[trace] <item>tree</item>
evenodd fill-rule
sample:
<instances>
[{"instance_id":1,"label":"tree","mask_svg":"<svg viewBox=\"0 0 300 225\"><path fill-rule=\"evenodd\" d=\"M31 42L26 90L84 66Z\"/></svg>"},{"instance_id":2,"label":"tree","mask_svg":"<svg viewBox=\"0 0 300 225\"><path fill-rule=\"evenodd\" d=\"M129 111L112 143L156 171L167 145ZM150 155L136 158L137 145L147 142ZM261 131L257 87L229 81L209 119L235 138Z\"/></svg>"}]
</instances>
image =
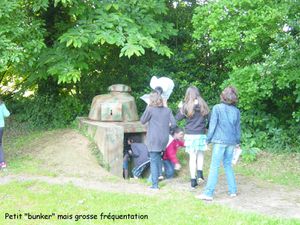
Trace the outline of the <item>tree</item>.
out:
<instances>
[{"instance_id":1,"label":"tree","mask_svg":"<svg viewBox=\"0 0 300 225\"><path fill-rule=\"evenodd\" d=\"M209 58L218 54L228 71L221 75L227 77L222 86L233 85L237 87L239 92L239 106L243 111L242 116L245 144L251 147L269 148L275 150L299 151L298 147L300 142L299 136L300 104L300 89L299 68L300 62L299 41L300 27L299 29L300 6L297 0L272 1L262 0L221 0L219 1L204 1L196 10L193 18L194 36L200 43L207 43L210 49Z\"/></svg>"},{"instance_id":2,"label":"tree","mask_svg":"<svg viewBox=\"0 0 300 225\"><path fill-rule=\"evenodd\" d=\"M291 0L279 1L255 0L251 1L247 0L224 0L220 1L210 1L198 7L193 18L194 32L194 38L205 41L210 45L211 54L223 53L228 72L229 79L223 84L226 85L232 84L238 87L240 98L240 106L245 110L251 110L262 111L272 115L278 119L279 124L286 124L286 120L292 117L299 119L300 84L299 73L299 21L300 9L297 1Z\"/></svg>"},{"instance_id":3,"label":"tree","mask_svg":"<svg viewBox=\"0 0 300 225\"><path fill-rule=\"evenodd\" d=\"M165 1L127 0L123 1L69 0L41 0L37 1L19 0L9 1L5 0L0 3L0 12L1 24L0 33L1 37L0 46L1 53L0 72L5 75L8 70L13 70L13 74L20 77L29 76L31 84L51 76L57 83L73 83L78 81L82 76L92 73L96 70L101 71L101 65L109 53L112 47L119 49L119 57L142 56L148 48L156 53L170 57L172 53L163 42L176 32L171 23L163 21L163 17L167 12Z\"/></svg>"},{"instance_id":4,"label":"tree","mask_svg":"<svg viewBox=\"0 0 300 225\"><path fill-rule=\"evenodd\" d=\"M25 67L32 67L38 60L38 54L45 45L43 41L43 37L45 33L45 29L43 29L41 20L32 18L32 14L26 1L12 0L2 0L0 3L0 83L3 85L7 85L8 83L13 81L16 86L15 88L18 89L21 83L27 78L27 74L23 74ZM33 7L36 5L34 4L29 7Z\"/></svg>"}]
</instances>

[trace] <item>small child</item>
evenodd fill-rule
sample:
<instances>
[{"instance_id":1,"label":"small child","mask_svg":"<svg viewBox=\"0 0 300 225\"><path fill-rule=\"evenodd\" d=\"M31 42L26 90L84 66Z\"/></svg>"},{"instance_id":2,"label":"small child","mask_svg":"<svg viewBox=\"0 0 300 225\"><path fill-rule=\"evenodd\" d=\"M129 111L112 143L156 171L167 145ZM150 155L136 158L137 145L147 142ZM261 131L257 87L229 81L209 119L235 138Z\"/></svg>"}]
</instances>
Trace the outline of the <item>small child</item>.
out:
<instances>
[{"instance_id":1,"label":"small child","mask_svg":"<svg viewBox=\"0 0 300 225\"><path fill-rule=\"evenodd\" d=\"M171 110L163 105L163 100L159 92L154 90L151 93L149 97L149 104L146 109L141 118L141 123L144 124L148 123L147 126L147 144L148 150L150 154L150 162L151 176L152 184L151 189L158 189L158 179L160 171L160 165L162 157L161 153L164 151L167 145L169 137L170 123L172 128L176 126L176 122L173 115Z\"/></svg>"},{"instance_id":2,"label":"small child","mask_svg":"<svg viewBox=\"0 0 300 225\"><path fill-rule=\"evenodd\" d=\"M163 162L165 170L165 175L167 179L173 178L175 171L176 170L180 170L181 166L177 157L177 152L180 147L184 147L184 144L183 140L184 134L182 129L178 127L176 127L176 128L172 130L170 138L172 140L168 141L171 143L169 143L163 156Z\"/></svg>"}]
</instances>

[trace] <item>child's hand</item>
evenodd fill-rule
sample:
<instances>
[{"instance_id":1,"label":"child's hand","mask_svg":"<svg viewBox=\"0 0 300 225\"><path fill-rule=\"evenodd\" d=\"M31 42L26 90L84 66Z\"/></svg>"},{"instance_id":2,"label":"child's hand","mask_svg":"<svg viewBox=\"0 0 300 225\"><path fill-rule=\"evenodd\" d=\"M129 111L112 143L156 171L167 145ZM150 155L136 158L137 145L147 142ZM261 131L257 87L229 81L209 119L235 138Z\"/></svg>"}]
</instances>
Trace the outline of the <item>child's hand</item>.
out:
<instances>
[{"instance_id":1,"label":"child's hand","mask_svg":"<svg viewBox=\"0 0 300 225\"><path fill-rule=\"evenodd\" d=\"M180 170L181 168L181 166L178 162L176 165L175 163L174 169L176 170Z\"/></svg>"}]
</instances>

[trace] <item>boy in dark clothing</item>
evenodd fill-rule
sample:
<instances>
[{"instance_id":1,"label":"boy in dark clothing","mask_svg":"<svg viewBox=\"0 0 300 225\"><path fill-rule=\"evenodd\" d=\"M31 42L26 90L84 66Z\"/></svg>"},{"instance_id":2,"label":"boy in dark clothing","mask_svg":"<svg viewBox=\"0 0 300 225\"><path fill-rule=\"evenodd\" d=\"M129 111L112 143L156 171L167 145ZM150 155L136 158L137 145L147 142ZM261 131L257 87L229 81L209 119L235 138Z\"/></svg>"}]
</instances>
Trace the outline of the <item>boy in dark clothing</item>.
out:
<instances>
[{"instance_id":1,"label":"boy in dark clothing","mask_svg":"<svg viewBox=\"0 0 300 225\"><path fill-rule=\"evenodd\" d=\"M150 165L150 160L147 147L145 144L141 143L132 143L131 146L131 155L133 160L134 168L132 169L132 173L134 177L135 178L139 178L142 174L145 169Z\"/></svg>"},{"instance_id":2,"label":"boy in dark clothing","mask_svg":"<svg viewBox=\"0 0 300 225\"><path fill-rule=\"evenodd\" d=\"M146 145L142 143L136 143L140 141L137 137L128 137L124 144L124 148L123 155L124 153L123 164L123 175L124 179L128 179L129 177L129 162L132 158L134 169L133 167L132 173L135 178L139 178L143 172L150 164L150 162L148 150Z\"/></svg>"},{"instance_id":3,"label":"boy in dark clothing","mask_svg":"<svg viewBox=\"0 0 300 225\"><path fill-rule=\"evenodd\" d=\"M133 139L131 138L127 138L129 139L125 139L124 145L123 156L123 177L124 179L128 179L129 178L128 167L128 166L130 159L131 144L133 143Z\"/></svg>"}]
</instances>

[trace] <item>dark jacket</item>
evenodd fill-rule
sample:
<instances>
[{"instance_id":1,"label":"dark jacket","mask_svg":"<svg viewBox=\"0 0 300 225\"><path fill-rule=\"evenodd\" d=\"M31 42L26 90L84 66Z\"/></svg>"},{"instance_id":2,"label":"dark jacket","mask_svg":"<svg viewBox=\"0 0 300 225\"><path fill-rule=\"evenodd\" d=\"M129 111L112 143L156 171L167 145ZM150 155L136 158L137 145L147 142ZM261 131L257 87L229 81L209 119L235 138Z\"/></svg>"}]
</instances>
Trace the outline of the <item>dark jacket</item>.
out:
<instances>
[{"instance_id":1,"label":"dark jacket","mask_svg":"<svg viewBox=\"0 0 300 225\"><path fill-rule=\"evenodd\" d=\"M176 126L176 122L173 115L171 110L169 108L165 107L156 107L148 106L142 116L140 120L142 124L146 124L148 121L147 130L147 146L149 151L152 152L158 152L163 151L165 150L168 143L169 138L170 124L172 128Z\"/></svg>"},{"instance_id":2,"label":"dark jacket","mask_svg":"<svg viewBox=\"0 0 300 225\"><path fill-rule=\"evenodd\" d=\"M132 143L131 146L133 162L134 162L134 167L138 167L139 166L147 161L149 161L148 150L146 145L142 143Z\"/></svg>"},{"instance_id":3,"label":"dark jacket","mask_svg":"<svg viewBox=\"0 0 300 225\"><path fill-rule=\"evenodd\" d=\"M229 105L224 103L220 103L213 107L212 114L210 119L209 128L207 136L207 143L213 143L226 144L233 145L240 144L241 133L240 128L240 112L238 108L233 105Z\"/></svg>"},{"instance_id":4,"label":"dark jacket","mask_svg":"<svg viewBox=\"0 0 300 225\"><path fill-rule=\"evenodd\" d=\"M208 116L202 116L200 111L200 107L199 105L195 105L194 110L195 110L194 115L190 118L184 115L181 111L181 108L178 112L175 118L175 119L179 121L185 119L186 119L185 132L187 134L205 134L206 132L206 126L208 122Z\"/></svg>"}]
</instances>

